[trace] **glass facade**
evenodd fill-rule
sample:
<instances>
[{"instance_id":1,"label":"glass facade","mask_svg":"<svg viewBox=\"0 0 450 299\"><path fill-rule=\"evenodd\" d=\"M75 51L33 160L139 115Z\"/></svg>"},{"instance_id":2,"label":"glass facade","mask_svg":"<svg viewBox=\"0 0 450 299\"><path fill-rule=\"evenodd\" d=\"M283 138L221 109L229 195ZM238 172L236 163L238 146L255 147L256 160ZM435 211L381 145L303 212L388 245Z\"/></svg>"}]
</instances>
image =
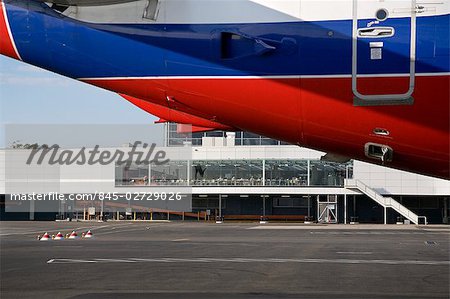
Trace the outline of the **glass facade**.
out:
<instances>
[{"instance_id":1,"label":"glass facade","mask_svg":"<svg viewBox=\"0 0 450 299\"><path fill-rule=\"evenodd\" d=\"M344 186L344 180L346 177L346 170L347 164L342 164L329 162L317 161L311 161L310 173L310 179L311 185L320 186Z\"/></svg>"},{"instance_id":2,"label":"glass facade","mask_svg":"<svg viewBox=\"0 0 450 299\"><path fill-rule=\"evenodd\" d=\"M205 186L329 186L344 186L344 178L352 178L353 171L352 162L346 163L336 163L317 160L271 159L262 160L256 159L252 160L213 160L171 161L166 164L158 166L154 165L134 165L130 167L116 166L116 185L174 185ZM192 142L192 146L202 146L202 137L226 137L226 133L222 131L214 131L202 133L184 134L177 132L177 125L173 123L166 123L166 146L182 146L187 142ZM235 145L281 145L285 143L248 132L235 132ZM280 202L289 201L288 199L281 199Z\"/></svg>"},{"instance_id":3,"label":"glass facade","mask_svg":"<svg viewBox=\"0 0 450 299\"><path fill-rule=\"evenodd\" d=\"M130 186L137 185L135 186L148 185L149 171L148 165L141 164L139 165L134 163L129 166L125 164L120 165L116 164L115 169L115 182L116 186Z\"/></svg>"},{"instance_id":4,"label":"glass facade","mask_svg":"<svg viewBox=\"0 0 450 299\"><path fill-rule=\"evenodd\" d=\"M166 146L182 146L186 142L191 142L193 146L202 146L202 137L226 137L226 132L222 131L216 131L193 133L177 133L177 124L173 123L167 123L165 128L166 134ZM272 139L259 135L247 132L240 131L235 133L235 145L287 145L287 143Z\"/></svg>"},{"instance_id":5,"label":"glass facade","mask_svg":"<svg viewBox=\"0 0 450 299\"><path fill-rule=\"evenodd\" d=\"M166 123L165 126L165 145L170 147L177 146L183 146L185 142L191 142L193 146L201 146L202 144L202 136L198 135L204 133L178 133L177 130L177 124L173 123Z\"/></svg>"},{"instance_id":6,"label":"glass facade","mask_svg":"<svg viewBox=\"0 0 450 299\"><path fill-rule=\"evenodd\" d=\"M325 162L317 160L207 160L177 161L173 160L166 164L157 166L153 164L147 165L116 166L115 182L117 186L142 185L164 185L221 186L338 186L343 186L345 177L351 178L352 172L352 162L342 164L338 163Z\"/></svg>"},{"instance_id":7,"label":"glass facade","mask_svg":"<svg viewBox=\"0 0 450 299\"><path fill-rule=\"evenodd\" d=\"M266 181L266 185L273 186L308 186L308 160L267 160L265 164L266 176L265 174Z\"/></svg>"},{"instance_id":8,"label":"glass facade","mask_svg":"<svg viewBox=\"0 0 450 299\"><path fill-rule=\"evenodd\" d=\"M187 185L187 161L171 161L165 165L143 164L139 165L133 164L130 166L116 164L115 171L115 186L128 186L157 185Z\"/></svg>"},{"instance_id":9,"label":"glass facade","mask_svg":"<svg viewBox=\"0 0 450 299\"><path fill-rule=\"evenodd\" d=\"M259 160L213 160L211 161L193 161L191 180L191 184L196 185L245 185L249 186L256 185L263 185L262 179L263 177L263 161Z\"/></svg>"},{"instance_id":10,"label":"glass facade","mask_svg":"<svg viewBox=\"0 0 450 299\"><path fill-rule=\"evenodd\" d=\"M157 166L153 164L150 165L150 178L149 185L187 185L188 173L187 175L188 169L188 161L173 161L173 160L169 162L162 165Z\"/></svg>"}]
</instances>

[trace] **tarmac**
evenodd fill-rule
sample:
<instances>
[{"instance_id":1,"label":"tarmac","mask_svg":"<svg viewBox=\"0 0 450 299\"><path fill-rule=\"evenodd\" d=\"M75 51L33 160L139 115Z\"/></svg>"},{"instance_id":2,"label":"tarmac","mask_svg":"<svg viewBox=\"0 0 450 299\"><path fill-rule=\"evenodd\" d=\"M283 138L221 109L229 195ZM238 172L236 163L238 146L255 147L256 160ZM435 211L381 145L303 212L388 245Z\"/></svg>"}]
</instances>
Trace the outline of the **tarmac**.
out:
<instances>
[{"instance_id":1,"label":"tarmac","mask_svg":"<svg viewBox=\"0 0 450 299\"><path fill-rule=\"evenodd\" d=\"M449 298L450 260L449 252L450 226L376 225L348 225L229 223L220 224L200 222L108 222L1 222L0 234L1 298L182 298L234 298L238 299L269 298ZM90 229L95 237L90 239L38 241L36 237L47 231L51 235L61 231L64 235L75 229L80 235Z\"/></svg>"}]
</instances>

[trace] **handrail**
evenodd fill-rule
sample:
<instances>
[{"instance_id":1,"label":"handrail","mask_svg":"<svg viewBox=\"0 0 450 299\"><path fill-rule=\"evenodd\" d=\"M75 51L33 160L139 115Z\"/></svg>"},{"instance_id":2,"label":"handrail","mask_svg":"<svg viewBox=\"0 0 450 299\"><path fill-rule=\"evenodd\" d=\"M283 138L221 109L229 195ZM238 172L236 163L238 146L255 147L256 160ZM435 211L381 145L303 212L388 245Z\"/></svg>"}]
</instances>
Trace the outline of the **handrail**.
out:
<instances>
[{"instance_id":1,"label":"handrail","mask_svg":"<svg viewBox=\"0 0 450 299\"><path fill-rule=\"evenodd\" d=\"M362 192L370 197L378 203L384 207L390 207L417 225L420 217L420 219L425 218L425 224L427 224L427 220L425 216L419 216L413 212L391 197L385 197L381 195L373 189L368 186L362 182L358 180L354 179L345 179L345 187L350 188L357 188Z\"/></svg>"}]
</instances>

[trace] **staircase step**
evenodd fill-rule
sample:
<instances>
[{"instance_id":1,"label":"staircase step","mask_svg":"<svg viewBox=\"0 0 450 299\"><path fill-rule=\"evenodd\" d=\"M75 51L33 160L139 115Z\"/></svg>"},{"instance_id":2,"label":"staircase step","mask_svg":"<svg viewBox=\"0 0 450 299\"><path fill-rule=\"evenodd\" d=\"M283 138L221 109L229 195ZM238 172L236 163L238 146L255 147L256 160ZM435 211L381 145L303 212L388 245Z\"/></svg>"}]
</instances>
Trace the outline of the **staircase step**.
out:
<instances>
[{"instance_id":1,"label":"staircase step","mask_svg":"<svg viewBox=\"0 0 450 299\"><path fill-rule=\"evenodd\" d=\"M346 179L344 184L345 188L350 189L357 189L369 197L382 206L386 208L392 208L401 215L408 219L413 223L418 224L418 220L419 216L398 202L394 199L390 197L385 197L380 194L379 193L362 182L358 180L352 179Z\"/></svg>"}]
</instances>

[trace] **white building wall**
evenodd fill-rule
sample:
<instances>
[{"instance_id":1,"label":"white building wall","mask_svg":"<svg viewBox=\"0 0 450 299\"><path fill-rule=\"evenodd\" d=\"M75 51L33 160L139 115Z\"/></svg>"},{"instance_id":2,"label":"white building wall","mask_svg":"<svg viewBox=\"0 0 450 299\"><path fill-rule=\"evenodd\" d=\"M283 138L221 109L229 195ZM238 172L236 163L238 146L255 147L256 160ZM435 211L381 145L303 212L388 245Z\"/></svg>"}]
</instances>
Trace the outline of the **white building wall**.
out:
<instances>
[{"instance_id":1,"label":"white building wall","mask_svg":"<svg viewBox=\"0 0 450 299\"><path fill-rule=\"evenodd\" d=\"M412 173L380 166L358 161L354 161L354 167L353 172L354 178L360 180L383 195L450 195L450 181L441 179L434 178Z\"/></svg>"},{"instance_id":2,"label":"white building wall","mask_svg":"<svg viewBox=\"0 0 450 299\"><path fill-rule=\"evenodd\" d=\"M4 194L6 193L5 190L5 152L2 150L0 150L0 194Z\"/></svg>"},{"instance_id":3,"label":"white building wall","mask_svg":"<svg viewBox=\"0 0 450 299\"><path fill-rule=\"evenodd\" d=\"M428 177L361 162L354 161L354 178L362 181L382 194L389 195L431 195L450 196L450 181ZM318 159L325 153L295 146L216 146L212 147L192 147L192 160L228 160L251 159ZM66 193L73 192L93 192L98 190L119 192L130 191L130 188L115 186L115 165L97 165L81 166L76 165L64 166L60 167L60 192ZM8 193L5 189L5 151L0 149L0 194ZM171 158L177 156L174 152L180 151L179 158L184 159L186 155L184 151L188 148L169 148ZM132 191L144 191L146 187L132 187ZM28 192L27 188L24 186L23 192Z\"/></svg>"},{"instance_id":4,"label":"white building wall","mask_svg":"<svg viewBox=\"0 0 450 299\"><path fill-rule=\"evenodd\" d=\"M193 147L192 160L230 160L249 159L258 160L269 159L320 159L325 153L292 145L285 145L281 146L277 145L273 145L269 146L211 146Z\"/></svg>"},{"instance_id":5,"label":"white building wall","mask_svg":"<svg viewBox=\"0 0 450 299\"><path fill-rule=\"evenodd\" d=\"M115 163L103 165L97 163L90 165L86 163L82 165L73 164L67 165L54 165L50 166L46 163L39 165L34 164L28 165L25 163L30 152L26 150L4 150L0 149L0 194L21 193L46 193L50 192L71 193L119 192L121 193L130 192L142 192L148 190L146 186L120 187L115 187ZM175 160L188 160L191 156L191 149L186 147L181 148L164 148L166 153L166 157ZM126 153L131 150L131 147L127 148L101 148L100 150L107 150L112 153L119 149ZM8 156L8 163L4 162ZM163 148L156 148L155 151L159 150ZM78 148L73 151L77 152Z\"/></svg>"}]
</instances>

